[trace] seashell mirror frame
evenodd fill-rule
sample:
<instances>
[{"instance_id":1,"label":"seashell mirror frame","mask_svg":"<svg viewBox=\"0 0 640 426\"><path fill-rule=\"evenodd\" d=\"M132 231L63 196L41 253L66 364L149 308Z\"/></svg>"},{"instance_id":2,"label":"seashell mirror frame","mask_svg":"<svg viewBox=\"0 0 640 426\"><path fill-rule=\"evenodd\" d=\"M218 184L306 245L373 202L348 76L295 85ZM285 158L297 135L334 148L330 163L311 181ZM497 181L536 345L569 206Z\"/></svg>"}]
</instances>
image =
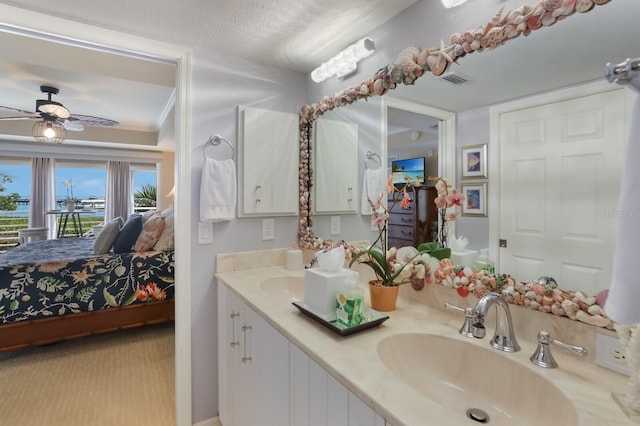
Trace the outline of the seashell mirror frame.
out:
<instances>
[{"instance_id":1,"label":"seashell mirror frame","mask_svg":"<svg viewBox=\"0 0 640 426\"><path fill-rule=\"evenodd\" d=\"M411 85L426 72L439 76L446 72L450 64L459 60L467 54L496 48L521 35L528 36L534 31L557 23L576 13L586 13L595 7L607 4L611 0L585 0L564 2L556 0L541 0L534 5L522 5L504 16L502 7L487 24L465 32L452 34L448 45L442 39L438 47L428 47L421 49L414 46L404 49L394 62L383 67L372 77L362 83L346 88L311 105L303 105L299 113L299 230L298 234L300 247L317 250L333 247L336 243L331 240L325 240L314 235L312 228L311 205L312 174L311 159L311 134L314 121L329 111L374 96L381 96L394 89L400 84Z\"/></svg>"},{"instance_id":2,"label":"seashell mirror frame","mask_svg":"<svg viewBox=\"0 0 640 426\"><path fill-rule=\"evenodd\" d=\"M521 35L529 35L534 31L557 23L576 13L587 13L595 7L607 4L611 0L583 0L575 1L541 0L533 6L523 5L503 16L503 9L499 10L491 20L486 24L465 32L452 34L447 45L442 39L438 47L427 47L422 49L412 46L403 50L394 61L377 71L374 76L359 84L346 88L311 105L302 105L299 114L299 229L298 234L300 247L315 250L326 249L344 244L349 252L354 253L357 249L340 242L321 238L313 234L311 211L312 168L311 161L311 143L313 122L327 112L373 96L381 96L401 84L410 85L427 72L439 76L446 72L450 64L458 61L467 54L496 48ZM585 323L602 327L612 328L612 321L605 317L606 323L598 320L603 317L591 314L578 319ZM574 315L569 318L576 319Z\"/></svg>"}]
</instances>

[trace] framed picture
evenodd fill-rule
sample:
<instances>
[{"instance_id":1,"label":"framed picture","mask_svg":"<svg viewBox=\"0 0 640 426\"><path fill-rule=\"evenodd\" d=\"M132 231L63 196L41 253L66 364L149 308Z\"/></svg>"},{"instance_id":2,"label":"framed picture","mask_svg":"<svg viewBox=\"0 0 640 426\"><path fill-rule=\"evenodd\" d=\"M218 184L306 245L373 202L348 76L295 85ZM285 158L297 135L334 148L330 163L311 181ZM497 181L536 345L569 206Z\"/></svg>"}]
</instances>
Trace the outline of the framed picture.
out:
<instances>
[{"instance_id":1,"label":"framed picture","mask_svg":"<svg viewBox=\"0 0 640 426\"><path fill-rule=\"evenodd\" d=\"M487 183L475 183L473 184L461 184L461 190L465 198L462 207L462 216L466 216L487 217Z\"/></svg>"},{"instance_id":2,"label":"framed picture","mask_svg":"<svg viewBox=\"0 0 640 426\"><path fill-rule=\"evenodd\" d=\"M462 166L462 179L470 179L487 178L487 144L481 144L479 145L467 146L461 148Z\"/></svg>"}]
</instances>

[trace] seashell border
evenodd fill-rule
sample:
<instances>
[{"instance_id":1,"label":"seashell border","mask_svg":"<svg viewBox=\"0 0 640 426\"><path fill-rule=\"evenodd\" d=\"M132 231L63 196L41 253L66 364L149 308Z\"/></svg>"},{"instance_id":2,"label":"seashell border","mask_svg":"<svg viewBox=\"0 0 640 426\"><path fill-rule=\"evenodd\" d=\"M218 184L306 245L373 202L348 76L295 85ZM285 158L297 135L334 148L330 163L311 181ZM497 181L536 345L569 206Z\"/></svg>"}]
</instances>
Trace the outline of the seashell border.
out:
<instances>
[{"instance_id":1,"label":"seashell border","mask_svg":"<svg viewBox=\"0 0 640 426\"><path fill-rule=\"evenodd\" d=\"M404 49L393 62L378 70L373 77L359 84L343 89L331 96L326 96L317 103L302 106L299 113L299 230L298 235L300 247L315 250L326 249L346 244L315 236L312 229L311 204L310 196L312 187L311 146L310 142L313 122L327 112L373 96L381 96L401 84L411 85L428 71L437 76L446 72L450 65L468 54L496 48L521 35L528 36L534 31L554 24L578 12L585 13L597 6L606 5L611 0L541 0L534 5L522 5L504 16L502 7L487 24L461 33L451 34L448 45L442 39L438 47L419 48L414 46ZM525 283L517 283L525 286L524 295L512 297L512 303L521 304L531 308L564 316L600 327L613 328L612 321L606 317L602 311L592 307L598 305L582 303L579 299L586 296L579 292L568 292L556 289L555 295L557 300L553 303L541 296L539 301L525 287L531 287ZM456 286L444 279L434 279L436 283L463 289L463 293L468 290L468 286ZM521 294L514 281L513 286L507 286L505 290L516 289L509 294ZM356 252L357 248L347 246L349 254ZM585 309L573 309L580 305Z\"/></svg>"}]
</instances>

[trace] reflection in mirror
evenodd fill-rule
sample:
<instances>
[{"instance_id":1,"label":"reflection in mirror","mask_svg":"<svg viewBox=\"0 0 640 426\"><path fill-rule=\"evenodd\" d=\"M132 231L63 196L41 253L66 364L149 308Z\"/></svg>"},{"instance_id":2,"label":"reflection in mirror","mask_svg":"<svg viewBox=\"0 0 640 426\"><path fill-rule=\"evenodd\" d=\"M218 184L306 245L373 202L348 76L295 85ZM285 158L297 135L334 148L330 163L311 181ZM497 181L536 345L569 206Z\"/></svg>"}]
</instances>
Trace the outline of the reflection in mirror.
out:
<instances>
[{"instance_id":1,"label":"reflection in mirror","mask_svg":"<svg viewBox=\"0 0 640 426\"><path fill-rule=\"evenodd\" d=\"M344 90L335 96L328 96L316 104L303 107L301 114L301 128L308 130L315 119L326 111L349 105L366 97L370 103L372 95L382 95L397 87L392 96L457 112L458 147L485 143L489 143L489 218L462 217L458 221L459 234L472 237L479 247L491 247L493 257L498 251L499 232L490 229L500 222L499 211L492 198L499 192L499 179L491 180L495 153L492 146L494 133L489 124L489 106L503 102L603 78L605 62L617 62L638 54L634 42L639 35L637 28L640 10L633 0L618 0L604 4L592 5L587 13L572 13L548 27L548 20L540 27L534 25L527 30L529 37L517 37L501 40L509 43L502 45L489 38L502 36L501 31L513 31L509 23L526 21L537 11L535 6L517 7L517 1L509 1L505 10L506 16L499 17L494 31L489 25L482 26L477 33L491 36L479 43L488 43L483 53L455 58L461 47L445 42L443 50L437 47L427 52L421 48L413 51L418 53L418 65L423 58L429 59L428 68L446 73L451 72L467 77L468 83L456 86L427 75L414 81L420 75L408 75L397 70L397 61L387 66L363 83ZM317 237L306 218L304 209L301 203L301 245L314 248L322 245L322 238ZM612 38L596 30L605 28L616 32L617 36ZM508 9L525 13L526 17L519 20ZM447 55L458 61L452 65ZM400 30L391 30L392 35L400 34ZM500 78L496 78L496 70L500 70ZM460 32L465 28L451 28ZM556 18L552 14L545 19ZM318 235L330 235L322 231Z\"/></svg>"},{"instance_id":2,"label":"reflection in mirror","mask_svg":"<svg viewBox=\"0 0 640 426\"><path fill-rule=\"evenodd\" d=\"M352 214L356 212L357 203L356 194L358 186L357 171L358 137L358 125L355 123L321 117L315 122L313 138L313 161L315 173L314 172L313 211L314 215L325 214ZM332 234L339 233L339 228L335 225L331 230Z\"/></svg>"}]
</instances>

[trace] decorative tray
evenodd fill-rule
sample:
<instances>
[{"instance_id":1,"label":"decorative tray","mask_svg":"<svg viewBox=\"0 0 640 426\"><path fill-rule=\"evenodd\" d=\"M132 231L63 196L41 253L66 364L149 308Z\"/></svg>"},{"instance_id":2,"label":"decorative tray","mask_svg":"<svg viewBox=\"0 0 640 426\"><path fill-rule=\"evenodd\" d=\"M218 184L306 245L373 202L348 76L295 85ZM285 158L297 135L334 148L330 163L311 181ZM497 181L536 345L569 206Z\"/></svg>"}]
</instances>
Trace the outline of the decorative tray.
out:
<instances>
[{"instance_id":1,"label":"decorative tray","mask_svg":"<svg viewBox=\"0 0 640 426\"><path fill-rule=\"evenodd\" d=\"M363 314L364 318L362 323L350 327L342 325L336 321L328 321L313 313L306 305L303 301L293 301L292 304L302 312L331 330L343 336L349 335L355 333L377 326L388 319L388 315L381 313L372 309L365 309Z\"/></svg>"}]
</instances>

